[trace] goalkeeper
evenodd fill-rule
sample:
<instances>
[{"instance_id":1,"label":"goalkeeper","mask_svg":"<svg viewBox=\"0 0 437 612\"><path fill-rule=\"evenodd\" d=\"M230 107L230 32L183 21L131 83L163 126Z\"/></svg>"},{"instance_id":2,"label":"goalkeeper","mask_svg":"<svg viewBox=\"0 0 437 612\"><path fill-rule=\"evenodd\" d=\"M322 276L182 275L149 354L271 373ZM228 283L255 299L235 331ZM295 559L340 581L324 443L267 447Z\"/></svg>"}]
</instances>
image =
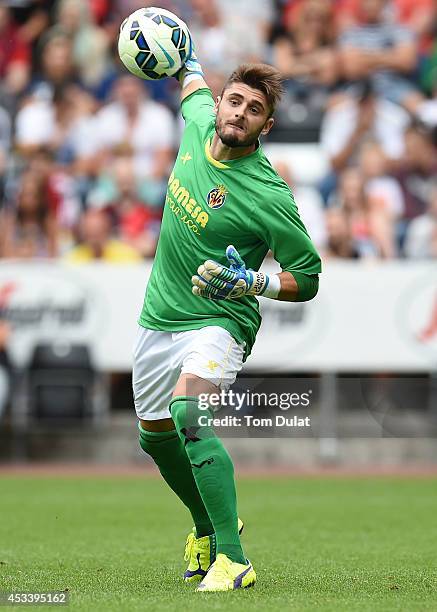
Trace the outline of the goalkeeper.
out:
<instances>
[{"instance_id":1,"label":"goalkeeper","mask_svg":"<svg viewBox=\"0 0 437 612\"><path fill-rule=\"evenodd\" d=\"M164 479L189 510L195 525L187 540L185 557L189 564L183 579L189 582L199 581L197 591L223 591L252 586L257 577L241 546L233 466L230 456L210 427L199 425L198 395L229 388L249 354L261 322L257 296L291 302L310 300L317 294L320 259L299 216L292 192L267 161L258 138L269 133L274 123L272 115L282 93L281 79L277 70L265 64L242 64L229 77L220 96L214 101L196 57L193 52L178 76L182 87L181 104L185 127L175 165L169 180L159 243L140 318L134 359L133 384L136 411L139 419L140 445L155 461ZM258 271L269 249L283 271L269 276Z\"/></svg>"}]
</instances>

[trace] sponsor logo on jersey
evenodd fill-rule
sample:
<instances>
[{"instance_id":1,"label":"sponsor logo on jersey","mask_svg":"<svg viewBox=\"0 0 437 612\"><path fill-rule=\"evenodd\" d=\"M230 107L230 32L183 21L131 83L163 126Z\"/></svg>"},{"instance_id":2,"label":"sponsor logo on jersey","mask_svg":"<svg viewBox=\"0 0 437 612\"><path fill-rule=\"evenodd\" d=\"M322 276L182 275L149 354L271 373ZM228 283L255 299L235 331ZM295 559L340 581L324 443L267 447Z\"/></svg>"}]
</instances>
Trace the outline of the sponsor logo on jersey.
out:
<instances>
[{"instance_id":1,"label":"sponsor logo on jersey","mask_svg":"<svg viewBox=\"0 0 437 612\"><path fill-rule=\"evenodd\" d=\"M207 203L209 207L213 209L217 209L221 207L225 203L226 197L228 193L224 185L219 185L208 192L207 199Z\"/></svg>"},{"instance_id":2,"label":"sponsor logo on jersey","mask_svg":"<svg viewBox=\"0 0 437 612\"><path fill-rule=\"evenodd\" d=\"M168 182L167 201L173 213L195 233L198 234L201 228L205 228L209 220L209 216L191 195L191 194L180 182L175 176L173 171Z\"/></svg>"}]
</instances>

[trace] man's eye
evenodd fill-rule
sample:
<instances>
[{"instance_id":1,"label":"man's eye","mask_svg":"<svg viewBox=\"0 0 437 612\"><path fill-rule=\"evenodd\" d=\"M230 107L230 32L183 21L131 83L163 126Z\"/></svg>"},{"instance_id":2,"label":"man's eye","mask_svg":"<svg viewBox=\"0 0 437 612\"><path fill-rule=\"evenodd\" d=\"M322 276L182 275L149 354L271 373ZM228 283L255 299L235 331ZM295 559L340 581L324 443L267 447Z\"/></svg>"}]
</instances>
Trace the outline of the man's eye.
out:
<instances>
[{"instance_id":1,"label":"man's eye","mask_svg":"<svg viewBox=\"0 0 437 612\"><path fill-rule=\"evenodd\" d=\"M258 114L259 111L257 107L252 107L251 109L252 113L257 114Z\"/></svg>"}]
</instances>

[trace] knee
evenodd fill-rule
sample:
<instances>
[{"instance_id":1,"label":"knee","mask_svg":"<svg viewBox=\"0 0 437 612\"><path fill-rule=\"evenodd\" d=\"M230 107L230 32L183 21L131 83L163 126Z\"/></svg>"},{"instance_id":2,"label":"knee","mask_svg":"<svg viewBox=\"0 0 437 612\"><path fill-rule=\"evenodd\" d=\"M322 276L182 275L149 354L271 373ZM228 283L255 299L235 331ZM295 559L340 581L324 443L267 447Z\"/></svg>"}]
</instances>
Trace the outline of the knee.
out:
<instances>
[{"instance_id":1,"label":"knee","mask_svg":"<svg viewBox=\"0 0 437 612\"><path fill-rule=\"evenodd\" d=\"M197 398L180 396L174 398L170 404L170 411L177 431L184 444L187 454L189 451L190 442L196 442L197 449L201 443L215 437L215 435L211 427L204 425L199 418L205 415L205 411L200 409Z\"/></svg>"},{"instance_id":2,"label":"knee","mask_svg":"<svg viewBox=\"0 0 437 612\"><path fill-rule=\"evenodd\" d=\"M143 451L154 459L161 456L170 446L173 448L175 440L179 441L179 437L173 426L172 430L168 431L151 431L143 428L142 422L140 422L138 427L139 431L139 445Z\"/></svg>"},{"instance_id":3,"label":"knee","mask_svg":"<svg viewBox=\"0 0 437 612\"><path fill-rule=\"evenodd\" d=\"M187 427L187 402L190 400L187 397L177 396L170 401L169 409L175 426L177 431L180 432L182 428Z\"/></svg>"}]
</instances>

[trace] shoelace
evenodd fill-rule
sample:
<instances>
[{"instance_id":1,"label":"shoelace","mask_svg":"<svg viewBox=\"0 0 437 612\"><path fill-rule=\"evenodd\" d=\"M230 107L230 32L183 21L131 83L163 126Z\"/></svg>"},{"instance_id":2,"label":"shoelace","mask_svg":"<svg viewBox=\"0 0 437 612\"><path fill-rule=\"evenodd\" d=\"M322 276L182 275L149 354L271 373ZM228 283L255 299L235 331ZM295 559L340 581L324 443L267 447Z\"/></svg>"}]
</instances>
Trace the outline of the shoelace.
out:
<instances>
[{"instance_id":1,"label":"shoelace","mask_svg":"<svg viewBox=\"0 0 437 612\"><path fill-rule=\"evenodd\" d=\"M195 541L195 538L194 533L190 533L187 538L185 546L184 557L184 561L189 561L191 556L192 549Z\"/></svg>"}]
</instances>

